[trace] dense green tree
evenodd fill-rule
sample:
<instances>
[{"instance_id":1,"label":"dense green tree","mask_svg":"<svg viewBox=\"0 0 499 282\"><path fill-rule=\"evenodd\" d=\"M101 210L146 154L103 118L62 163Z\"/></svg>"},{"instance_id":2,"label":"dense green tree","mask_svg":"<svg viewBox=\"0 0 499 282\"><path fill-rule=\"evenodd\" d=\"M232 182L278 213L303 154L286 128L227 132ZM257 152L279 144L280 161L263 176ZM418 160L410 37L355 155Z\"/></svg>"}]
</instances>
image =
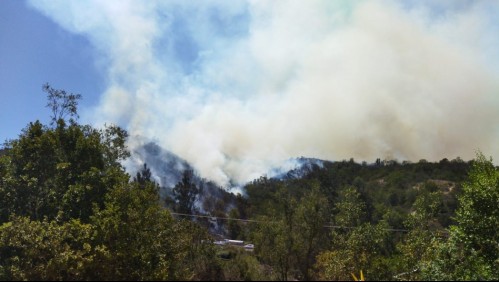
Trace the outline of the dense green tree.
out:
<instances>
[{"instance_id":1,"label":"dense green tree","mask_svg":"<svg viewBox=\"0 0 499 282\"><path fill-rule=\"evenodd\" d=\"M328 209L327 198L320 192L317 182L312 182L310 187L303 187L309 191L299 200L294 197L283 187L279 188L276 198L277 199L275 217L262 217L257 225L256 230L252 233L256 248L257 255L261 258L263 262L268 264L275 268L277 274L275 278L279 280L285 281L291 278L310 280L312 277L313 266L317 255L327 243L324 228L330 216Z\"/></svg>"},{"instance_id":2,"label":"dense green tree","mask_svg":"<svg viewBox=\"0 0 499 282\"><path fill-rule=\"evenodd\" d=\"M125 145L127 133L119 127L109 126L101 130L79 124L72 118L77 117L77 101L80 97L61 90L55 90L46 85L49 103L53 113L53 127L44 126L38 121L30 124L17 139L6 144L5 154L0 157L0 218L4 223L0 228L0 279L5 280L164 280L191 279L200 269L194 264L206 256L196 254L210 254L207 234L189 226L187 222L176 222L160 204L157 184L152 182L147 171L141 174L141 181L132 182L120 162L129 155ZM206 260L211 268L215 264L213 259ZM66 124L65 117L71 117L70 124Z\"/></svg>"},{"instance_id":3,"label":"dense green tree","mask_svg":"<svg viewBox=\"0 0 499 282\"><path fill-rule=\"evenodd\" d=\"M462 193L459 197L459 207L456 213L455 219L457 224L453 227L453 231L458 240L465 246L473 249L490 261L499 260L499 234L498 230L499 222L499 171L493 164L492 159L487 160L482 153L478 153L472 168L469 174L469 180L464 183Z\"/></svg>"},{"instance_id":4,"label":"dense green tree","mask_svg":"<svg viewBox=\"0 0 499 282\"><path fill-rule=\"evenodd\" d=\"M228 231L229 238L234 239L239 239L243 236L242 232L243 228L241 221L239 221L240 215L238 209L232 209L229 213Z\"/></svg>"},{"instance_id":5,"label":"dense green tree","mask_svg":"<svg viewBox=\"0 0 499 282\"><path fill-rule=\"evenodd\" d=\"M199 188L197 186L194 182L194 172L191 170L184 170L182 179L172 190L176 205L175 211L180 213L187 214L191 214L195 208L194 204L197 196L199 192Z\"/></svg>"},{"instance_id":6,"label":"dense green tree","mask_svg":"<svg viewBox=\"0 0 499 282\"><path fill-rule=\"evenodd\" d=\"M262 216L259 219L256 229L252 233L252 237L255 244L255 251L257 255L263 263L269 265L273 268L275 275L274 279L281 281L288 281L289 275L292 267L293 249L293 240L291 234L288 232L289 228L284 220Z\"/></svg>"},{"instance_id":7,"label":"dense green tree","mask_svg":"<svg viewBox=\"0 0 499 282\"><path fill-rule=\"evenodd\" d=\"M285 187L281 185L277 185L277 191L273 198L273 205L269 205L267 210L272 216L262 216L258 218L259 223L256 226L251 235L256 246L255 249L257 256L261 259L263 263L267 264L273 267L275 272L275 279L282 281L286 281L291 277L295 276L296 273L291 273L295 264L295 251L297 248L295 243L296 223L296 211L298 204L297 200L293 197Z\"/></svg>"},{"instance_id":8,"label":"dense green tree","mask_svg":"<svg viewBox=\"0 0 499 282\"><path fill-rule=\"evenodd\" d=\"M217 255L217 246L212 244L213 240L207 229L201 226L196 222L188 221L176 221L175 226L176 234L173 235L178 237L188 244L187 255L183 261L177 262L180 266L186 268L189 272L189 279L196 281L217 281L224 280L223 267L222 263Z\"/></svg>"},{"instance_id":9,"label":"dense green tree","mask_svg":"<svg viewBox=\"0 0 499 282\"><path fill-rule=\"evenodd\" d=\"M420 274L419 263L424 257L429 248L431 248L432 240L440 234L437 232L446 232L443 230L438 228L437 221L437 216L441 202L441 194L438 192L429 192L427 191L419 196L416 200L414 204L412 213L408 217L405 223L406 227L410 230L403 242L398 245L399 250L403 256L401 270L404 274L404 279L416 280L420 279Z\"/></svg>"},{"instance_id":10,"label":"dense green tree","mask_svg":"<svg viewBox=\"0 0 499 282\"><path fill-rule=\"evenodd\" d=\"M29 217L36 220L46 217L53 219L59 216L63 218L79 218L86 221L90 215L94 204L102 207L104 196L108 188L122 181L121 177L125 171L118 162L127 156L122 131L116 127L97 130L90 127L73 124L68 126L60 119L56 128L49 128L44 126L39 122L31 123L23 132L17 140L13 140L7 145L9 149L7 155L2 157L2 171L3 175L0 189L6 196L0 199L2 206L2 221L7 220L6 215L13 214ZM121 151L113 157L108 156L109 151ZM109 147L108 143L116 143L117 147Z\"/></svg>"},{"instance_id":11,"label":"dense green tree","mask_svg":"<svg viewBox=\"0 0 499 282\"><path fill-rule=\"evenodd\" d=\"M187 279L191 274L189 266L185 263L190 244L182 226L175 222L168 212L160 206L159 196L155 185L149 184L141 190L137 184L128 184L121 186L117 186L106 195L105 208L95 213L92 217L92 222L96 229L96 244L106 246L107 256L102 258L102 268L95 272L97 278L108 280L160 280Z\"/></svg>"},{"instance_id":12,"label":"dense green tree","mask_svg":"<svg viewBox=\"0 0 499 282\"><path fill-rule=\"evenodd\" d=\"M498 267L498 262L489 261L480 254L480 252L464 247L460 241L451 233L450 238L440 238L436 237L432 239L431 244L426 250L425 254L417 264L418 273L411 272L404 276L405 279L411 278L421 280L464 281L473 281L486 280L493 281L499 279Z\"/></svg>"},{"instance_id":13,"label":"dense green tree","mask_svg":"<svg viewBox=\"0 0 499 282\"><path fill-rule=\"evenodd\" d=\"M330 216L327 199L319 190L318 182L305 195L300 201L296 209L295 220L295 227L293 235L294 249L294 254L297 265L296 265L300 272L300 279L308 281L312 279L312 268L315 262L315 258L323 248L327 246L327 233L325 232L325 227L329 221Z\"/></svg>"},{"instance_id":14,"label":"dense green tree","mask_svg":"<svg viewBox=\"0 0 499 282\"><path fill-rule=\"evenodd\" d=\"M94 228L88 224L83 224L77 220L72 220L61 225L53 221L33 221L26 217L14 217L11 221L0 226L0 280L83 280L93 277L92 270L92 265L98 263L97 258L104 250L92 246L92 239Z\"/></svg>"},{"instance_id":15,"label":"dense green tree","mask_svg":"<svg viewBox=\"0 0 499 282\"><path fill-rule=\"evenodd\" d=\"M462 193L458 198L460 204L455 216L456 225L450 227L450 237L446 240L441 240L434 238L425 258L419 264L422 271L421 278L435 280L499 280L499 236L497 230L499 223L499 171L492 163L492 159L488 160L479 151L469 174L469 180L464 183Z\"/></svg>"},{"instance_id":16,"label":"dense green tree","mask_svg":"<svg viewBox=\"0 0 499 282\"><path fill-rule=\"evenodd\" d=\"M379 267L375 262L380 261L382 255L386 255L386 241L389 239L387 230L389 226L384 222L373 224L366 222L365 211L366 213L366 206L360 195L355 187L345 187L339 194L340 201L335 205L337 212L334 218L335 227L331 233L332 244L331 248L320 253L317 257L317 261L314 268L317 270L317 278L321 280L346 280L351 278L350 273L357 272L361 270L368 274L374 266Z\"/></svg>"},{"instance_id":17,"label":"dense green tree","mask_svg":"<svg viewBox=\"0 0 499 282\"><path fill-rule=\"evenodd\" d=\"M134 176L134 181L139 183L139 185L143 187L146 183L151 182L152 182L152 174L150 168L148 168L146 163L144 163L142 169L137 172L135 178Z\"/></svg>"},{"instance_id":18,"label":"dense green tree","mask_svg":"<svg viewBox=\"0 0 499 282\"><path fill-rule=\"evenodd\" d=\"M195 277L217 280L221 277L221 267L214 256L213 246L209 242L209 235L193 223L185 221L175 221L160 204L156 186L151 183L140 189L137 183L125 183L121 186L116 186L106 195L105 208L101 210L96 210L89 224L83 224L76 220L60 223L56 221L40 221L17 217L0 227L0 277L4 280L185 280Z\"/></svg>"},{"instance_id":19,"label":"dense green tree","mask_svg":"<svg viewBox=\"0 0 499 282\"><path fill-rule=\"evenodd\" d=\"M333 241L331 249L321 252L317 257L317 261L314 267L316 271L316 275L319 280L349 280L351 273L356 273L361 269L370 279L379 280L383 280L390 279L391 273L388 268L392 262L387 259L386 246L386 242L389 238L386 224L382 223L374 225L369 223L365 223L357 227L343 232L333 231L332 238Z\"/></svg>"},{"instance_id":20,"label":"dense green tree","mask_svg":"<svg viewBox=\"0 0 499 282\"><path fill-rule=\"evenodd\" d=\"M81 95L69 94L62 90L56 90L45 84L44 89L47 93L48 105L52 110L53 127L45 126L38 121L30 123L22 132L18 139L6 143L6 154L1 157L0 168L2 179L0 183L1 204L0 219L2 223L8 220L8 216L14 214L21 216L27 216L34 220L49 219L63 219L78 218L87 222L94 206L103 207L104 196L109 188L123 181L124 169L119 162L129 156L125 145L127 134L124 130L116 126L109 126L101 130L86 126L77 124L73 117L77 117L77 105ZM66 116L71 117L69 126L65 121Z\"/></svg>"},{"instance_id":21,"label":"dense green tree","mask_svg":"<svg viewBox=\"0 0 499 282\"><path fill-rule=\"evenodd\" d=\"M335 205L336 214L334 218L335 219L334 223L339 226L346 227L353 227L358 226L365 221L366 213L366 204L361 198L360 194L355 187L345 187L340 193L339 198L339 202Z\"/></svg>"},{"instance_id":22,"label":"dense green tree","mask_svg":"<svg viewBox=\"0 0 499 282\"><path fill-rule=\"evenodd\" d=\"M235 248L233 247L228 249L232 254L233 258L227 261L223 261L223 279L227 281L267 281L271 278L265 269L260 263L255 256L248 252L247 252L240 248Z\"/></svg>"}]
</instances>

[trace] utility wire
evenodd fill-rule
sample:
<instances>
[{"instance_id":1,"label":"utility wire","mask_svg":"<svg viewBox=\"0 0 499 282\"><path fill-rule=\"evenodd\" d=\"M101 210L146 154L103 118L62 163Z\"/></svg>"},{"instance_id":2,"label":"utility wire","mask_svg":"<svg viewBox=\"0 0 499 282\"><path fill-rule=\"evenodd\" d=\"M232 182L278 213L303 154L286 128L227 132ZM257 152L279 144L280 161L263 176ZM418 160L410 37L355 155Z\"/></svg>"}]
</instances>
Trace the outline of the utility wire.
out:
<instances>
[{"instance_id":1,"label":"utility wire","mask_svg":"<svg viewBox=\"0 0 499 282\"><path fill-rule=\"evenodd\" d=\"M236 218L220 217L204 215L198 215L181 213L169 212L173 215L189 217L203 218L214 219L239 221L245 222L264 223L273 223L276 221L264 221L258 220L240 219ZM322 226L325 228L334 229L354 229L358 227L347 227L343 226L327 225ZM384 229L382 230L393 232L402 232L406 233L410 231L406 229L397 229L387 228L389 229Z\"/></svg>"},{"instance_id":2,"label":"utility wire","mask_svg":"<svg viewBox=\"0 0 499 282\"><path fill-rule=\"evenodd\" d=\"M240 219L223 217L219 217L203 215L195 215L191 214L177 213L171 212L169 213L173 215L184 216L202 218L216 219L229 220L239 221L248 222L265 222L263 221L254 220Z\"/></svg>"}]
</instances>

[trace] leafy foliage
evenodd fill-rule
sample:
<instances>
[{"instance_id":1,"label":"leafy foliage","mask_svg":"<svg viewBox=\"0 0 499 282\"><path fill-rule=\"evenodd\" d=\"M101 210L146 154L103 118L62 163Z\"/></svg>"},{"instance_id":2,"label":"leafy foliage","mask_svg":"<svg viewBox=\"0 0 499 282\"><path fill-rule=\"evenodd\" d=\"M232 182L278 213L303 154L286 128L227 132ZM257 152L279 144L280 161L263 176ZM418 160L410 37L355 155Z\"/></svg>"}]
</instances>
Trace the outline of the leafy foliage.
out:
<instances>
[{"instance_id":1,"label":"leafy foliage","mask_svg":"<svg viewBox=\"0 0 499 282\"><path fill-rule=\"evenodd\" d=\"M91 225L82 223L76 219L60 225L53 221L33 221L25 217L14 217L11 222L3 224L0 228L0 262L4 271L2 280L78 280L92 277L91 266L98 257L102 250L92 246L93 229Z\"/></svg>"},{"instance_id":2,"label":"leafy foliage","mask_svg":"<svg viewBox=\"0 0 499 282\"><path fill-rule=\"evenodd\" d=\"M495 260L499 259L499 234L498 230L499 222L499 171L492 165L492 159L488 160L479 152L475 161L469 175L469 180L464 183L463 188L463 192L459 199L461 204L456 213L456 221L457 225L452 229L455 235L462 243L483 255L485 257L490 260Z\"/></svg>"},{"instance_id":3,"label":"leafy foliage","mask_svg":"<svg viewBox=\"0 0 499 282\"><path fill-rule=\"evenodd\" d=\"M497 280L499 265L499 170L479 152L475 161L465 162L459 158L432 163L424 160L414 163L378 159L372 164L358 164L353 160L310 165L306 173L294 170L281 179L262 177L243 187L245 196L216 191L215 186L198 182L191 170L186 171L182 179L171 191L171 206L176 212L197 215L203 210L211 216L218 216L215 230L206 218L192 221L175 219L160 198L159 185L153 181L151 170L145 165L132 180L120 163L130 155L126 147L127 131L113 125L100 129L78 124L77 105L82 96L43 85L52 113L52 125L47 127L38 121L30 123L21 133L18 139L7 142L0 151L0 280L332 280L351 280L351 274L362 270L367 278L375 280ZM209 231L227 235L233 239L250 240L255 246L254 252L246 252L243 248L232 246L221 247L213 245L214 237Z\"/></svg>"},{"instance_id":4,"label":"leafy foliage","mask_svg":"<svg viewBox=\"0 0 499 282\"><path fill-rule=\"evenodd\" d=\"M59 120L56 128L49 128L44 126L39 122L31 123L18 138L7 144L8 153L2 157L3 169L2 185L0 189L5 196L0 199L2 208L0 219L4 223L10 214L29 217L35 220L46 218L53 219L60 217L67 219L78 218L87 222L95 203L102 208L104 196L109 188L123 181L124 171L118 162L126 156L124 140L116 141L113 147L109 147L109 140L123 139L122 130L115 127L99 130L86 126L74 124L67 126L63 120ZM108 151L121 152L112 155L108 155Z\"/></svg>"},{"instance_id":5,"label":"leafy foliage","mask_svg":"<svg viewBox=\"0 0 499 282\"><path fill-rule=\"evenodd\" d=\"M43 91L47 93L47 99L48 101L46 107L50 108L52 113L52 125L60 121L58 120L64 120L68 115L71 117L69 122L74 123L75 121L73 117L79 118L78 111L77 113L78 101L82 98L81 94L68 93L64 90L58 90L53 88L47 83L42 86Z\"/></svg>"},{"instance_id":6,"label":"leafy foliage","mask_svg":"<svg viewBox=\"0 0 499 282\"><path fill-rule=\"evenodd\" d=\"M180 213L186 214L190 214L194 209L194 205L196 197L199 192L198 188L194 182L193 175L193 170L186 170L183 174L182 180L173 188L173 192L174 198L177 204L175 210Z\"/></svg>"},{"instance_id":7,"label":"leafy foliage","mask_svg":"<svg viewBox=\"0 0 499 282\"><path fill-rule=\"evenodd\" d=\"M64 119L65 115L75 116L78 96L67 95L65 91L57 90L44 86L48 93L49 105L53 106L55 127L44 126L38 121L29 124L18 139L7 143L0 160L0 280L184 280L200 277L218 278L207 274L218 265L207 233L190 222L176 221L160 203L158 185L152 182L146 168L137 181L132 182L119 162L129 156L126 146L127 132L115 125L100 129L80 125L73 119L68 126ZM204 268L197 266L202 261Z\"/></svg>"},{"instance_id":8,"label":"leafy foliage","mask_svg":"<svg viewBox=\"0 0 499 282\"><path fill-rule=\"evenodd\" d=\"M497 230L499 223L499 171L492 163L492 159L488 160L479 152L471 170L469 174L469 180L464 183L462 193L459 198L460 206L455 214L456 225L450 227L450 239L443 241L434 238L426 256L421 263L422 279L463 280L499 280L499 236Z\"/></svg>"}]
</instances>

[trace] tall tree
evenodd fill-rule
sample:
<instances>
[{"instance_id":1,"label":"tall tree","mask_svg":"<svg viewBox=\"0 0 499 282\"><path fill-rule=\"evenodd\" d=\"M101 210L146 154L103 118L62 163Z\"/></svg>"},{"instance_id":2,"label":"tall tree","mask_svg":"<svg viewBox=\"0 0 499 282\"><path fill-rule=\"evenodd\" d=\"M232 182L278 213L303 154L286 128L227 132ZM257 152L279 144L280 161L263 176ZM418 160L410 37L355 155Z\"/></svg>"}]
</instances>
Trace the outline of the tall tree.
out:
<instances>
[{"instance_id":1,"label":"tall tree","mask_svg":"<svg viewBox=\"0 0 499 282\"><path fill-rule=\"evenodd\" d=\"M387 230L388 226L382 221L375 225L365 221L365 215L366 205L357 191L355 187L347 186L340 191L339 196L340 201L335 206L337 212L334 218L335 227L331 233L331 249L318 254L315 266L319 280L350 280L350 273L357 272L361 269L366 273L371 273L370 270L379 267L376 263L380 264L382 254L386 253L386 241L389 239Z\"/></svg>"},{"instance_id":2,"label":"tall tree","mask_svg":"<svg viewBox=\"0 0 499 282\"><path fill-rule=\"evenodd\" d=\"M499 260L499 234L498 230L499 224L499 171L493 164L492 159L487 160L483 154L479 151L469 174L469 181L464 183L462 193L459 199L459 205L455 219L457 224L452 230L462 243L477 251L490 261Z\"/></svg>"},{"instance_id":3,"label":"tall tree","mask_svg":"<svg viewBox=\"0 0 499 282\"><path fill-rule=\"evenodd\" d=\"M148 168L146 163L144 163L143 166L140 171L137 172L135 177L134 177L133 181L139 183L139 186L143 188L144 188L147 183L152 182L152 174L150 169Z\"/></svg>"},{"instance_id":4,"label":"tall tree","mask_svg":"<svg viewBox=\"0 0 499 282\"><path fill-rule=\"evenodd\" d=\"M57 90L45 85L49 102L54 111L53 119L57 122L57 126L53 128L45 126L39 121L30 123L23 131L18 139L6 143L6 154L2 156L1 167L2 179L0 189L0 194L5 195L0 200L0 220L5 222L10 214L29 217L36 220L43 218L65 220L72 218L79 218L86 223L91 214L94 204L102 208L104 196L108 188L122 182L126 175L120 161L129 156L125 143L127 136L127 132L116 126L109 126L101 130L93 128L87 125L80 125L73 120L68 126L63 118L67 115L72 117L77 115L77 102L79 95L68 94L62 90Z\"/></svg>"},{"instance_id":5,"label":"tall tree","mask_svg":"<svg viewBox=\"0 0 499 282\"><path fill-rule=\"evenodd\" d=\"M78 107L78 101L82 98L81 94L68 93L64 90L59 90L53 88L47 83L42 86L43 91L47 93L47 99L48 101L46 107L50 108L52 112L51 120L53 125L57 123L61 120L65 120L66 117L70 117L70 122L72 123L76 122L74 118L78 119L79 117L77 109Z\"/></svg>"},{"instance_id":6,"label":"tall tree","mask_svg":"<svg viewBox=\"0 0 499 282\"><path fill-rule=\"evenodd\" d=\"M274 217L263 217L259 220L264 222L259 223L252 234L255 242L257 255L261 257L264 262L273 266L276 270L278 280L298 279L309 280L312 278L312 268L315 262L315 258L327 243L325 239L324 225L328 222L329 215L327 198L319 191L319 184L315 181L311 181L308 187L302 188L308 190L302 198L298 200L289 193L288 187L282 186L278 188L276 199L276 212L274 212Z\"/></svg>"},{"instance_id":7,"label":"tall tree","mask_svg":"<svg viewBox=\"0 0 499 282\"><path fill-rule=\"evenodd\" d=\"M419 263L422 270L422 279L441 280L499 280L499 234L497 230L499 223L499 171L493 164L492 159L487 160L482 153L478 151L477 156L469 173L469 179L463 185L462 194L458 197L459 205L455 219L456 225L450 227L450 236L445 240L434 239L424 259Z\"/></svg>"},{"instance_id":8,"label":"tall tree","mask_svg":"<svg viewBox=\"0 0 499 282\"><path fill-rule=\"evenodd\" d=\"M339 201L335 207L336 212L335 219L335 224L344 227L355 227L360 225L365 220L366 212L366 204L362 199L360 194L355 187L351 186L343 188L340 192Z\"/></svg>"},{"instance_id":9,"label":"tall tree","mask_svg":"<svg viewBox=\"0 0 499 282\"><path fill-rule=\"evenodd\" d=\"M293 252L293 243L291 235L288 231L289 227L284 220L279 220L276 218L270 218L266 216L259 217L260 222L252 233L252 237L255 244L255 251L257 255L261 259L263 263L272 266L275 272L275 277L274 278L280 281L287 281L292 267Z\"/></svg>"},{"instance_id":10,"label":"tall tree","mask_svg":"<svg viewBox=\"0 0 499 282\"><path fill-rule=\"evenodd\" d=\"M95 244L105 246L107 251L106 255L100 258L102 262L101 267L96 269L95 279L99 278L105 280L185 280L191 273L190 267L186 260L188 255L189 249L192 244L186 231L182 224L175 222L167 210L161 207L157 187L152 183L148 183L141 189L137 183L126 183L111 190L106 196L105 208L95 213L90 220L96 229L96 239Z\"/></svg>"},{"instance_id":11,"label":"tall tree","mask_svg":"<svg viewBox=\"0 0 499 282\"><path fill-rule=\"evenodd\" d=\"M296 222L296 226L294 234L294 254L300 274L300 279L307 281L312 280L312 266L314 265L316 257L323 248L328 245L326 240L327 238L324 226L328 223L330 216L328 209L328 202L326 197L320 193L318 183L312 183L312 187L301 199L297 208L295 218Z\"/></svg>"},{"instance_id":12,"label":"tall tree","mask_svg":"<svg viewBox=\"0 0 499 282\"><path fill-rule=\"evenodd\" d=\"M183 174L182 180L173 188L173 194L177 205L176 210L177 212L187 214L191 214L195 209L194 205L196 197L199 192L198 188L194 182L194 172L191 170L185 170Z\"/></svg>"},{"instance_id":13,"label":"tall tree","mask_svg":"<svg viewBox=\"0 0 499 282\"><path fill-rule=\"evenodd\" d=\"M413 206L412 211L405 223L406 227L410 230L403 242L398 245L398 249L402 254L402 270L404 274L403 279L418 280L421 280L419 262L424 259L427 252L432 246L432 242L439 233L445 230L439 230L436 225L438 212L441 204L441 193L425 191L417 198Z\"/></svg>"}]
</instances>

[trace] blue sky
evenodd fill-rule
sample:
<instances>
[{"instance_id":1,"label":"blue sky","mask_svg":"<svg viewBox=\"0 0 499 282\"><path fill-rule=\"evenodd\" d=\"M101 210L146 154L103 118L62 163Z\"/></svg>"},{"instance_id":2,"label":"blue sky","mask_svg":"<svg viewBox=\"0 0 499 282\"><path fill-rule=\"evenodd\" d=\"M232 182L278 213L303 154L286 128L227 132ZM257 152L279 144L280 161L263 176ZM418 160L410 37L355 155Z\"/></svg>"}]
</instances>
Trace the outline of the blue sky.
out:
<instances>
[{"instance_id":1,"label":"blue sky","mask_svg":"<svg viewBox=\"0 0 499 282\"><path fill-rule=\"evenodd\" d=\"M82 94L84 98L80 108L82 122L100 126L106 123L118 123L130 132L129 145L131 149L151 140L189 161L201 175L223 185L232 181L243 183L261 175L291 158L303 156L332 160L349 159L372 161L381 158L417 161L423 159L438 161L443 158L473 158L477 148L499 160L499 111L499 1L442 0L438 1L354 0L266 1L180 1L87 0L83 1L55 0L20 1L4 0L0 2L0 140L14 138L27 123L39 119L46 122L48 117L41 85L47 81L54 87ZM136 158L132 161L141 166L142 160Z\"/></svg>"},{"instance_id":2,"label":"blue sky","mask_svg":"<svg viewBox=\"0 0 499 282\"><path fill-rule=\"evenodd\" d=\"M0 108L0 141L16 138L23 128L31 121L40 120L46 123L49 119L50 113L45 107L46 103L45 96L41 89L43 84L47 82L56 89L62 89L82 94L81 108L93 107L97 105L99 97L105 88L104 79L106 74L98 69L99 58L94 48L85 37L66 31L50 19L28 6L25 1L11 0L0 1L0 95L1 99Z\"/></svg>"}]
</instances>

